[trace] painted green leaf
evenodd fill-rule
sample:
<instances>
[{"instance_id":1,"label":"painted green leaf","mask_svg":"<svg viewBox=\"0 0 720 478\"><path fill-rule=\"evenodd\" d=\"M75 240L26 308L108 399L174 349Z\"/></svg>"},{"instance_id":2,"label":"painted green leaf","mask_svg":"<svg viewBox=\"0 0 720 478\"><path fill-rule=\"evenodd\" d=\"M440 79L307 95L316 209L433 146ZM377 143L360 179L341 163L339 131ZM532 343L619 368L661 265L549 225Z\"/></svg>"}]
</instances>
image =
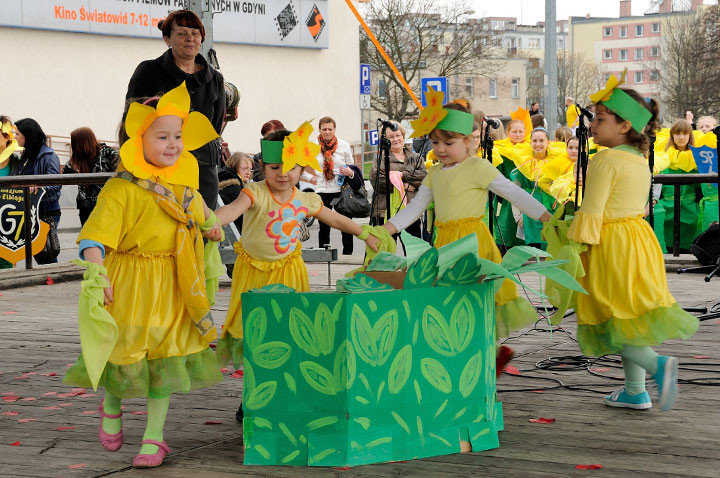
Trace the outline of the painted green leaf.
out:
<instances>
[{"instance_id":1,"label":"painted green leaf","mask_svg":"<svg viewBox=\"0 0 720 478\"><path fill-rule=\"evenodd\" d=\"M411 289L425 287L431 287L435 281L438 273L438 251L434 248L430 248L413 264L408 269L407 274L403 284L403 289Z\"/></svg>"},{"instance_id":2,"label":"painted green leaf","mask_svg":"<svg viewBox=\"0 0 720 478\"><path fill-rule=\"evenodd\" d=\"M319 418L311 421L307 423L307 428L311 431L327 426L337 423L339 420L337 416L326 416L328 417Z\"/></svg>"},{"instance_id":3,"label":"painted green leaf","mask_svg":"<svg viewBox=\"0 0 720 478\"><path fill-rule=\"evenodd\" d=\"M406 422L399 414L392 410L391 414L395 420L408 435L412 434L411 433L410 429Z\"/></svg>"},{"instance_id":4,"label":"painted green leaf","mask_svg":"<svg viewBox=\"0 0 720 478\"><path fill-rule=\"evenodd\" d=\"M280 321L282 317L282 311L279 304L275 299L271 299L271 307L277 321L280 322Z\"/></svg>"},{"instance_id":5,"label":"painted green leaf","mask_svg":"<svg viewBox=\"0 0 720 478\"><path fill-rule=\"evenodd\" d=\"M326 304L322 303L316 309L314 326L317 339L318 337L318 348L323 355L327 355L331 353L334 347L335 333L335 322L333 319L331 311Z\"/></svg>"},{"instance_id":6,"label":"painted green leaf","mask_svg":"<svg viewBox=\"0 0 720 478\"><path fill-rule=\"evenodd\" d=\"M382 366L389 358L396 342L398 327L398 311L394 309L383 314L373 326L373 332L374 340L377 345L376 347L378 351L377 360L377 365Z\"/></svg>"},{"instance_id":7,"label":"painted green leaf","mask_svg":"<svg viewBox=\"0 0 720 478\"><path fill-rule=\"evenodd\" d=\"M480 351L471 357L464 367L459 379L459 389L463 398L468 398L474 390L482 374L482 351Z\"/></svg>"},{"instance_id":8,"label":"painted green leaf","mask_svg":"<svg viewBox=\"0 0 720 478\"><path fill-rule=\"evenodd\" d=\"M365 417L356 417L358 418L354 418L354 421L364 428L363 429L367 431L369 428L371 424L371 420L369 418Z\"/></svg>"},{"instance_id":9,"label":"painted green leaf","mask_svg":"<svg viewBox=\"0 0 720 478\"><path fill-rule=\"evenodd\" d=\"M339 279L336 283L336 290L339 292L352 292L375 291L379 291L394 290L391 286L380 282L364 274L357 274L351 278L347 278Z\"/></svg>"},{"instance_id":10,"label":"painted green leaf","mask_svg":"<svg viewBox=\"0 0 720 478\"><path fill-rule=\"evenodd\" d=\"M255 376L253 368L249 361L246 361L243 365L244 374L243 381L243 387L244 393L249 395L255 387Z\"/></svg>"},{"instance_id":11,"label":"painted green leaf","mask_svg":"<svg viewBox=\"0 0 720 478\"><path fill-rule=\"evenodd\" d=\"M338 348L335 357L333 370L333 374L336 382L339 386L340 390L345 390L350 388L355 378L356 369L355 354L352 345L346 338Z\"/></svg>"},{"instance_id":12,"label":"painted green leaf","mask_svg":"<svg viewBox=\"0 0 720 478\"><path fill-rule=\"evenodd\" d=\"M257 410L264 407L272 400L275 395L277 387L277 381L269 381L260 384L255 388L252 391L244 401L244 406L251 410Z\"/></svg>"},{"instance_id":13,"label":"painted green leaf","mask_svg":"<svg viewBox=\"0 0 720 478\"><path fill-rule=\"evenodd\" d=\"M267 317L264 308L260 307L257 307L249 313L244 325L245 341L251 351L262 343L267 329Z\"/></svg>"},{"instance_id":14,"label":"painted green leaf","mask_svg":"<svg viewBox=\"0 0 720 478\"><path fill-rule=\"evenodd\" d=\"M404 388L412 370L412 345L405 345L398 353L392 362L389 370L388 379L388 389L391 394L397 394Z\"/></svg>"},{"instance_id":15,"label":"painted green leaf","mask_svg":"<svg viewBox=\"0 0 720 478\"><path fill-rule=\"evenodd\" d=\"M286 464L290 462L296 458L300 453L300 450L296 450L281 459L281 464Z\"/></svg>"},{"instance_id":16,"label":"painted green leaf","mask_svg":"<svg viewBox=\"0 0 720 478\"><path fill-rule=\"evenodd\" d=\"M324 367L314 362L308 361L300 362L300 369L302 374L309 386L321 393L328 395L335 395L337 392L337 387L333 375Z\"/></svg>"},{"instance_id":17,"label":"painted green leaf","mask_svg":"<svg viewBox=\"0 0 720 478\"><path fill-rule=\"evenodd\" d=\"M276 341L271 341L273 342L262 343L253 350L253 359L258 366L268 369L277 368L285 364L290 357L291 353L291 348L287 343Z\"/></svg>"},{"instance_id":18,"label":"painted green leaf","mask_svg":"<svg viewBox=\"0 0 720 478\"><path fill-rule=\"evenodd\" d=\"M289 390L294 394L298 393L297 392L297 388L295 378L287 372L284 372L284 377Z\"/></svg>"},{"instance_id":19,"label":"painted green leaf","mask_svg":"<svg viewBox=\"0 0 720 478\"><path fill-rule=\"evenodd\" d=\"M316 357L320 355L320 351L318 345L318 340L315 328L309 317L303 311L294 306L290 311L289 324L290 331L293 338L299 347L308 354Z\"/></svg>"},{"instance_id":20,"label":"painted green leaf","mask_svg":"<svg viewBox=\"0 0 720 478\"><path fill-rule=\"evenodd\" d=\"M253 447L265 460L269 459L271 455L269 451L263 446L259 444L255 444Z\"/></svg>"},{"instance_id":21,"label":"painted green leaf","mask_svg":"<svg viewBox=\"0 0 720 478\"><path fill-rule=\"evenodd\" d=\"M272 423L268 420L264 418L255 416L257 417L253 417L253 422L256 427L265 428L272 430Z\"/></svg>"},{"instance_id":22,"label":"painted green leaf","mask_svg":"<svg viewBox=\"0 0 720 478\"><path fill-rule=\"evenodd\" d=\"M423 314L422 325L423 333L426 341L435 352L445 356L451 356L455 355L451 341L449 326L442 313L432 306L428 305L425 309Z\"/></svg>"},{"instance_id":23,"label":"painted green leaf","mask_svg":"<svg viewBox=\"0 0 720 478\"><path fill-rule=\"evenodd\" d=\"M377 365L378 352L373 329L370 325L369 320L358 304L354 304L351 314L351 333L353 345L358 356L365 362L373 367Z\"/></svg>"},{"instance_id":24,"label":"painted green leaf","mask_svg":"<svg viewBox=\"0 0 720 478\"><path fill-rule=\"evenodd\" d=\"M278 426L280 430L291 443L293 446L297 446L297 440L285 423L279 421Z\"/></svg>"},{"instance_id":25,"label":"painted green leaf","mask_svg":"<svg viewBox=\"0 0 720 478\"><path fill-rule=\"evenodd\" d=\"M461 353L467 348L473 336L475 324L475 313L473 308L467 295L465 295L457 303L453 309L450 324L450 338L454 349L457 353Z\"/></svg>"},{"instance_id":26,"label":"painted green leaf","mask_svg":"<svg viewBox=\"0 0 720 478\"><path fill-rule=\"evenodd\" d=\"M476 283L479 270L475 254L469 253L464 255L457 261L453 267L446 271L446 272L438 282L438 286L462 285Z\"/></svg>"},{"instance_id":27,"label":"painted green leaf","mask_svg":"<svg viewBox=\"0 0 720 478\"><path fill-rule=\"evenodd\" d=\"M452 385L450 376L444 366L438 361L432 358L423 358L420 365L421 372L425 379L434 387L438 390L444 393L450 393L452 390Z\"/></svg>"}]
</instances>

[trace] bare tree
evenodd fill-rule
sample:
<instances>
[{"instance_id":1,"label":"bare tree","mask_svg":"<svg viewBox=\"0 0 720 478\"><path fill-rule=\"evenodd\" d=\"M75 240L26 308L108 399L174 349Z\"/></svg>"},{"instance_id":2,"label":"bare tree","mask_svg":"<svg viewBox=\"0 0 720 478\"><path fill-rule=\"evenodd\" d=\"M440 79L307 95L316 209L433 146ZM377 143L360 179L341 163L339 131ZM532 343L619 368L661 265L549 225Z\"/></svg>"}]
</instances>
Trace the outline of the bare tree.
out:
<instances>
[{"instance_id":1,"label":"bare tree","mask_svg":"<svg viewBox=\"0 0 720 478\"><path fill-rule=\"evenodd\" d=\"M720 41L720 6L709 6L700 11L674 15L666 24L662 39L658 45L661 49L662 59L650 65L659 74L661 97L666 116L679 118L684 116L685 111L692 110L696 115L701 114L716 115L720 110L720 71L717 67L720 63L720 53L717 48Z\"/></svg>"},{"instance_id":2,"label":"bare tree","mask_svg":"<svg viewBox=\"0 0 720 478\"><path fill-rule=\"evenodd\" d=\"M431 76L478 75L491 77L497 67L493 61L497 56L493 41L494 33L483 20L471 19L470 1L464 0L452 0L445 2L436 2L424 0L374 0L365 7L365 15L375 35L394 62L401 74L418 95L421 77ZM361 31L361 60L371 65L375 74L381 75L380 82L374 83L372 108L381 115L399 120L420 113L409 95L365 33Z\"/></svg>"},{"instance_id":3,"label":"bare tree","mask_svg":"<svg viewBox=\"0 0 720 478\"><path fill-rule=\"evenodd\" d=\"M589 96L599 89L601 80L600 73L596 62L588 58L582 53L568 53L566 51L558 54L558 99L557 106L559 118L565 118L565 98L569 96L582 105L586 104L589 100Z\"/></svg>"}]
</instances>

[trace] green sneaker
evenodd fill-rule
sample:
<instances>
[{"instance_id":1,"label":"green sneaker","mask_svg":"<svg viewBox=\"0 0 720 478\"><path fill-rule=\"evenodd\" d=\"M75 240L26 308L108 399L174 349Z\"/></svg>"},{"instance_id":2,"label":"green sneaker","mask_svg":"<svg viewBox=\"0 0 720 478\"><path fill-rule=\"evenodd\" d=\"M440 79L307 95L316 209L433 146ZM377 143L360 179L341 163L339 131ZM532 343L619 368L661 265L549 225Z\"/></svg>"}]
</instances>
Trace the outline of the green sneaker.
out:
<instances>
[{"instance_id":1,"label":"green sneaker","mask_svg":"<svg viewBox=\"0 0 720 478\"><path fill-rule=\"evenodd\" d=\"M674 357L658 355L658 361L657 370L653 377L658 387L659 398L658 402L663 411L667 411L671 409L677 396L678 390L677 386L678 364L678 360Z\"/></svg>"},{"instance_id":2,"label":"green sneaker","mask_svg":"<svg viewBox=\"0 0 720 478\"><path fill-rule=\"evenodd\" d=\"M625 386L604 397L605 404L611 407L628 408L640 410L649 409L652 407L652 403L650 399L649 395L646 391L635 395L631 395L625 391Z\"/></svg>"}]
</instances>

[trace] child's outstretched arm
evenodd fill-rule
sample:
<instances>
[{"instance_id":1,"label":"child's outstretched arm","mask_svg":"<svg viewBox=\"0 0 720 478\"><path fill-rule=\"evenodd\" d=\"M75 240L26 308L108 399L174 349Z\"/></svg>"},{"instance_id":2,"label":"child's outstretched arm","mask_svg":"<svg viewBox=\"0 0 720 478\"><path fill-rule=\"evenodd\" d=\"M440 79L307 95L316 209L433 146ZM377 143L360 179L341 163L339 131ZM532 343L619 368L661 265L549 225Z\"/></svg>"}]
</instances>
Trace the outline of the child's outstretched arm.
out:
<instances>
[{"instance_id":1,"label":"child's outstretched arm","mask_svg":"<svg viewBox=\"0 0 720 478\"><path fill-rule=\"evenodd\" d=\"M81 250L83 258L88 261L98 264L102 266L103 264L103 251L98 247L88 247ZM113 293L112 284L110 286L104 289L105 304L113 303ZM110 282L106 275L105 277Z\"/></svg>"},{"instance_id":2,"label":"child's outstretched arm","mask_svg":"<svg viewBox=\"0 0 720 478\"><path fill-rule=\"evenodd\" d=\"M362 232L362 227L350 219L337 213L335 211L325 207L322 207L319 212L315 216L316 218L329 226L358 237ZM364 241L374 250L377 251L377 245L372 245L369 241L371 236Z\"/></svg>"},{"instance_id":3,"label":"child's outstretched arm","mask_svg":"<svg viewBox=\"0 0 720 478\"><path fill-rule=\"evenodd\" d=\"M382 226L391 235L396 234L405 229L416 221L425 211L433 199L432 189L423 183L417 193L407 206L395 215L391 217L389 221ZM378 240L372 236L369 236L366 242L373 250L377 250Z\"/></svg>"},{"instance_id":4,"label":"child's outstretched arm","mask_svg":"<svg viewBox=\"0 0 720 478\"><path fill-rule=\"evenodd\" d=\"M215 214L222 226L226 225L236 219L252 206L252 202L249 196L241 192L235 200L229 204L221 207L215 210Z\"/></svg>"},{"instance_id":5,"label":"child's outstretched arm","mask_svg":"<svg viewBox=\"0 0 720 478\"><path fill-rule=\"evenodd\" d=\"M547 210L545 206L516 184L507 179L506 177L500 174L492 181L488 187L489 190L507 200L514 206L521 210L524 214L533 219L543 222L550 220L552 216Z\"/></svg>"},{"instance_id":6,"label":"child's outstretched arm","mask_svg":"<svg viewBox=\"0 0 720 478\"><path fill-rule=\"evenodd\" d=\"M202 232L202 236L212 241L218 242L222 240L222 235L220 223L216 221L210 228ZM203 207L205 220L206 224L214 215L213 211L211 211L203 199ZM206 227L204 224L202 227Z\"/></svg>"}]
</instances>

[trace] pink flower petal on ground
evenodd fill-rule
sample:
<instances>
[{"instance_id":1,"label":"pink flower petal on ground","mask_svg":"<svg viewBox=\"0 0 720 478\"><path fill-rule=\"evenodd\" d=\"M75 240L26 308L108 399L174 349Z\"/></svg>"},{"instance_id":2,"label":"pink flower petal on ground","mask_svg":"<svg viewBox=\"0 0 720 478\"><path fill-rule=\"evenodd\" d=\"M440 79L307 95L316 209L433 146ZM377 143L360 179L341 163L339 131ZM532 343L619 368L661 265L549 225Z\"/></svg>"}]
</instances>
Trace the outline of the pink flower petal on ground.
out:
<instances>
[{"instance_id":1,"label":"pink flower petal on ground","mask_svg":"<svg viewBox=\"0 0 720 478\"><path fill-rule=\"evenodd\" d=\"M533 423L546 424L551 424L555 422L557 420L554 418L548 418L540 417L536 419L529 419L529 422Z\"/></svg>"},{"instance_id":2,"label":"pink flower petal on ground","mask_svg":"<svg viewBox=\"0 0 720 478\"><path fill-rule=\"evenodd\" d=\"M509 365L505 367L504 371L509 374L514 375L520 375L520 372L515 366Z\"/></svg>"},{"instance_id":3,"label":"pink flower petal on ground","mask_svg":"<svg viewBox=\"0 0 720 478\"><path fill-rule=\"evenodd\" d=\"M6 402L14 402L21 398L21 397L14 395L6 395L2 397L2 400Z\"/></svg>"},{"instance_id":4,"label":"pink flower petal on ground","mask_svg":"<svg viewBox=\"0 0 720 478\"><path fill-rule=\"evenodd\" d=\"M54 280L48 274L46 282L47 285L51 285L55 284Z\"/></svg>"},{"instance_id":5,"label":"pink flower petal on ground","mask_svg":"<svg viewBox=\"0 0 720 478\"><path fill-rule=\"evenodd\" d=\"M73 426L60 426L55 428L58 431L66 431L73 430L76 428Z\"/></svg>"},{"instance_id":6,"label":"pink flower petal on ground","mask_svg":"<svg viewBox=\"0 0 720 478\"><path fill-rule=\"evenodd\" d=\"M11 315L18 314L18 312L14 311L7 311L3 313L6 315Z\"/></svg>"},{"instance_id":7,"label":"pink flower petal on ground","mask_svg":"<svg viewBox=\"0 0 720 478\"><path fill-rule=\"evenodd\" d=\"M50 372L52 373L42 373L39 375L49 377L55 376L58 374L54 372Z\"/></svg>"},{"instance_id":8,"label":"pink flower petal on ground","mask_svg":"<svg viewBox=\"0 0 720 478\"><path fill-rule=\"evenodd\" d=\"M73 469L80 469L85 467L87 465L84 463L79 463L81 464L76 464L68 465L68 468Z\"/></svg>"},{"instance_id":9,"label":"pink flower petal on ground","mask_svg":"<svg viewBox=\"0 0 720 478\"><path fill-rule=\"evenodd\" d=\"M73 366L75 364L71 363L69 363L65 365L68 367L68 368Z\"/></svg>"},{"instance_id":10,"label":"pink flower petal on ground","mask_svg":"<svg viewBox=\"0 0 720 478\"><path fill-rule=\"evenodd\" d=\"M221 421L210 421L210 420L203 423L206 425L219 425L224 423Z\"/></svg>"},{"instance_id":11,"label":"pink flower petal on ground","mask_svg":"<svg viewBox=\"0 0 720 478\"><path fill-rule=\"evenodd\" d=\"M591 368L590 371L593 372L605 372L610 371L610 368L606 368L602 367L604 368Z\"/></svg>"},{"instance_id":12,"label":"pink flower petal on ground","mask_svg":"<svg viewBox=\"0 0 720 478\"><path fill-rule=\"evenodd\" d=\"M65 402L67 403L61 403L57 405L60 407L64 407L73 406L73 403L69 403Z\"/></svg>"},{"instance_id":13,"label":"pink flower petal on ground","mask_svg":"<svg viewBox=\"0 0 720 478\"><path fill-rule=\"evenodd\" d=\"M0 396L14 395L14 392L2 392L1 394L0 392Z\"/></svg>"},{"instance_id":14,"label":"pink flower petal on ground","mask_svg":"<svg viewBox=\"0 0 720 478\"><path fill-rule=\"evenodd\" d=\"M18 419L18 423L28 423L33 421L37 421L37 419L31 418L20 418L22 419Z\"/></svg>"},{"instance_id":15,"label":"pink flower petal on ground","mask_svg":"<svg viewBox=\"0 0 720 478\"><path fill-rule=\"evenodd\" d=\"M139 411L135 411L131 412L131 414L136 415L147 415L148 413L147 411L143 410Z\"/></svg>"},{"instance_id":16,"label":"pink flower petal on ground","mask_svg":"<svg viewBox=\"0 0 720 478\"><path fill-rule=\"evenodd\" d=\"M24 397L26 398L22 398L21 401L34 401L38 399L35 397Z\"/></svg>"},{"instance_id":17,"label":"pink flower petal on ground","mask_svg":"<svg viewBox=\"0 0 720 478\"><path fill-rule=\"evenodd\" d=\"M578 464L577 466L576 464L576 469L588 470L595 469L602 469L602 465L600 464Z\"/></svg>"},{"instance_id":18,"label":"pink flower petal on ground","mask_svg":"<svg viewBox=\"0 0 720 478\"><path fill-rule=\"evenodd\" d=\"M88 415L97 414L98 412L98 410L86 410L81 413L84 415Z\"/></svg>"},{"instance_id":19,"label":"pink flower petal on ground","mask_svg":"<svg viewBox=\"0 0 720 478\"><path fill-rule=\"evenodd\" d=\"M43 410L59 410L62 408L58 406L49 406L47 407L42 407Z\"/></svg>"},{"instance_id":20,"label":"pink flower petal on ground","mask_svg":"<svg viewBox=\"0 0 720 478\"><path fill-rule=\"evenodd\" d=\"M710 357L711 356L703 355L694 355L693 358L696 359L709 359Z\"/></svg>"},{"instance_id":21,"label":"pink flower petal on ground","mask_svg":"<svg viewBox=\"0 0 720 478\"><path fill-rule=\"evenodd\" d=\"M86 389L84 388L73 388L71 391L71 392L79 394L81 393L85 393L86 391Z\"/></svg>"},{"instance_id":22,"label":"pink flower petal on ground","mask_svg":"<svg viewBox=\"0 0 720 478\"><path fill-rule=\"evenodd\" d=\"M532 390L533 393L543 393L546 391L541 389L535 389L537 390Z\"/></svg>"},{"instance_id":23,"label":"pink flower petal on ground","mask_svg":"<svg viewBox=\"0 0 720 478\"><path fill-rule=\"evenodd\" d=\"M220 369L221 373L228 373L232 370L228 368L222 368Z\"/></svg>"},{"instance_id":24,"label":"pink flower petal on ground","mask_svg":"<svg viewBox=\"0 0 720 478\"><path fill-rule=\"evenodd\" d=\"M77 396L80 398L86 398L95 397L98 395L94 393L83 393Z\"/></svg>"},{"instance_id":25,"label":"pink flower petal on ground","mask_svg":"<svg viewBox=\"0 0 720 478\"><path fill-rule=\"evenodd\" d=\"M235 370L230 376L232 378L243 378L244 374L244 370L238 369L239 370Z\"/></svg>"},{"instance_id":26,"label":"pink flower petal on ground","mask_svg":"<svg viewBox=\"0 0 720 478\"><path fill-rule=\"evenodd\" d=\"M46 397L49 396L57 395L57 392L56 392L50 391L52 392L46 392L41 395L44 396Z\"/></svg>"},{"instance_id":27,"label":"pink flower petal on ground","mask_svg":"<svg viewBox=\"0 0 720 478\"><path fill-rule=\"evenodd\" d=\"M19 412L17 411L6 411L8 412L3 412L2 415L7 416L15 416L19 415Z\"/></svg>"},{"instance_id":28,"label":"pink flower petal on ground","mask_svg":"<svg viewBox=\"0 0 720 478\"><path fill-rule=\"evenodd\" d=\"M20 441L16 441L16 442L10 444L10 446L20 446Z\"/></svg>"}]
</instances>

